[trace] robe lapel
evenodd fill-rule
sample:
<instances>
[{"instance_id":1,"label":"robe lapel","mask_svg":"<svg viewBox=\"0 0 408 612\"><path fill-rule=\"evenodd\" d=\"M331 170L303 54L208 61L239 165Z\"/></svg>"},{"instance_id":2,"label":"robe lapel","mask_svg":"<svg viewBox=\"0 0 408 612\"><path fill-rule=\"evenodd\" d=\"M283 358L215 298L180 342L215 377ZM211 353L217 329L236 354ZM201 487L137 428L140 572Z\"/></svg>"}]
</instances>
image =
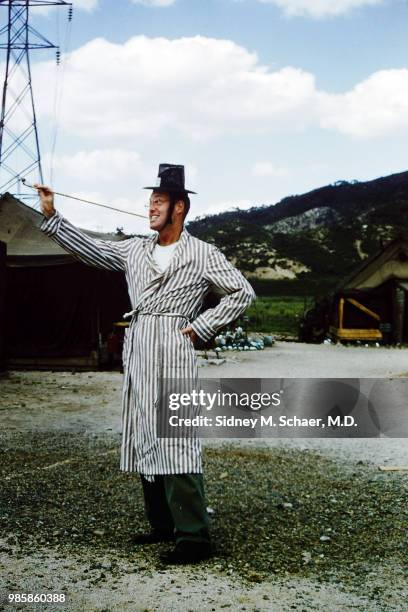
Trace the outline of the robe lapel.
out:
<instances>
[{"instance_id":1,"label":"robe lapel","mask_svg":"<svg viewBox=\"0 0 408 612\"><path fill-rule=\"evenodd\" d=\"M153 257L153 252L158 240L158 234L156 234L150 238L146 245L146 263L152 274L150 279L144 288L138 301L138 305L139 305L157 292L159 288L168 277L176 271L183 263L187 249L189 234L186 229L183 229L177 246L174 252L169 265L164 273L157 265Z\"/></svg>"},{"instance_id":2,"label":"robe lapel","mask_svg":"<svg viewBox=\"0 0 408 612\"><path fill-rule=\"evenodd\" d=\"M151 237L146 246L146 260L148 267L152 270L153 276L162 275L163 273L158 266L155 261L153 257L153 252L158 240L158 234L156 233Z\"/></svg>"}]
</instances>

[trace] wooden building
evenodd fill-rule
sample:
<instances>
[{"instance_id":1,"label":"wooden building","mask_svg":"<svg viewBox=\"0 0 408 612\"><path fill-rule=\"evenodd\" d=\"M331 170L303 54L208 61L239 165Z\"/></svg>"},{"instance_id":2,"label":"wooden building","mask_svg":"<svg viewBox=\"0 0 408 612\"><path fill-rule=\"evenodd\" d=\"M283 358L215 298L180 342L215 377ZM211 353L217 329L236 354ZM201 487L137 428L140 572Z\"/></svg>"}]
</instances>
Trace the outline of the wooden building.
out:
<instances>
[{"instance_id":1,"label":"wooden building","mask_svg":"<svg viewBox=\"0 0 408 612\"><path fill-rule=\"evenodd\" d=\"M380 341L387 344L408 343L408 241L401 238L393 241L387 245L383 249L367 260L337 288L331 301L331 307L329 317L329 334L337 340Z\"/></svg>"}]
</instances>

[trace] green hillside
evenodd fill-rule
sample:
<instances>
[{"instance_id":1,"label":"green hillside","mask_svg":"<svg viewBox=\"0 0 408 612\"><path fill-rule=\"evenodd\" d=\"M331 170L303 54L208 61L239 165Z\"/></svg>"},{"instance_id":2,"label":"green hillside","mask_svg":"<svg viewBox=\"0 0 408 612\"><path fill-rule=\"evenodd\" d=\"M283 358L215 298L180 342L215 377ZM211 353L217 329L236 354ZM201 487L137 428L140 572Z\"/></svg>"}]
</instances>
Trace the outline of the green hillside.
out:
<instances>
[{"instance_id":1,"label":"green hillside","mask_svg":"<svg viewBox=\"0 0 408 612\"><path fill-rule=\"evenodd\" d=\"M219 246L225 254L251 281L258 293L262 295L316 295L325 293L336 285L365 259L373 254L387 242L401 235L408 237L408 171L365 182L351 182L341 181L301 195L287 197L275 204L258 205L246 211L236 209L216 215L208 215L189 222L188 229L193 235Z\"/></svg>"}]
</instances>

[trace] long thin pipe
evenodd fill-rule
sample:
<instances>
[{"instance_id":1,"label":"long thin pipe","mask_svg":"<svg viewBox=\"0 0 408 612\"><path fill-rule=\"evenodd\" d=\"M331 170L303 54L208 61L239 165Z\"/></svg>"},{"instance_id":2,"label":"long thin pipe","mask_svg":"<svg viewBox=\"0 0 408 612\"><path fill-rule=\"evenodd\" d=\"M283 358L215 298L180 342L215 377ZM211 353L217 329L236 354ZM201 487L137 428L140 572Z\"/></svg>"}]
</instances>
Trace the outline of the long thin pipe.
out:
<instances>
[{"instance_id":1,"label":"long thin pipe","mask_svg":"<svg viewBox=\"0 0 408 612\"><path fill-rule=\"evenodd\" d=\"M74 196L53 191L53 194L57 195L82 202L108 209L118 212L146 219L148 218L147 216L132 212L123 210L107 205L84 199ZM33 185L27 182L27 180L23 178L19 179L24 183L24 185L37 191L37 188Z\"/></svg>"}]
</instances>

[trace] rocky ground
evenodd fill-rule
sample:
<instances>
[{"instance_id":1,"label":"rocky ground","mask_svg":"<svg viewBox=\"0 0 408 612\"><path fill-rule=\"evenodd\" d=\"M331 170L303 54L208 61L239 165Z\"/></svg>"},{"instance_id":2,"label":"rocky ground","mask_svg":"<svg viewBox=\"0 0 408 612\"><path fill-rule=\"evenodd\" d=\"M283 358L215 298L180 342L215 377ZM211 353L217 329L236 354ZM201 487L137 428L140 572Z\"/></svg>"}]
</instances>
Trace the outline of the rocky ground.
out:
<instances>
[{"instance_id":1,"label":"rocky ground","mask_svg":"<svg viewBox=\"0 0 408 612\"><path fill-rule=\"evenodd\" d=\"M13 372L0 379L1 471L0 512L0 596L10 592L65 593L67 602L58 609L77 610L240 610L406 610L408 597L406 556L407 542L408 472L379 472L378 465L408 465L408 448L405 439L287 439L252 441L207 441L205 453L207 503L210 508L215 549L214 559L195 567L167 568L158 561L162 545L136 547L131 543L133 534L147 527L143 513L142 493L137 477L118 471L121 373ZM322 347L325 357L314 346L275 346L269 351L227 355L229 361L220 366L202 365L203 376L262 376L259 369L270 367L280 362L285 376L279 351L292 366L291 376L296 376L330 360L338 365L338 376L345 376L356 353L361 371L354 369L353 376L378 376L382 366L386 375L403 376L408 369L405 350L374 349L355 348ZM56 609L29 605L20 609Z\"/></svg>"}]
</instances>

